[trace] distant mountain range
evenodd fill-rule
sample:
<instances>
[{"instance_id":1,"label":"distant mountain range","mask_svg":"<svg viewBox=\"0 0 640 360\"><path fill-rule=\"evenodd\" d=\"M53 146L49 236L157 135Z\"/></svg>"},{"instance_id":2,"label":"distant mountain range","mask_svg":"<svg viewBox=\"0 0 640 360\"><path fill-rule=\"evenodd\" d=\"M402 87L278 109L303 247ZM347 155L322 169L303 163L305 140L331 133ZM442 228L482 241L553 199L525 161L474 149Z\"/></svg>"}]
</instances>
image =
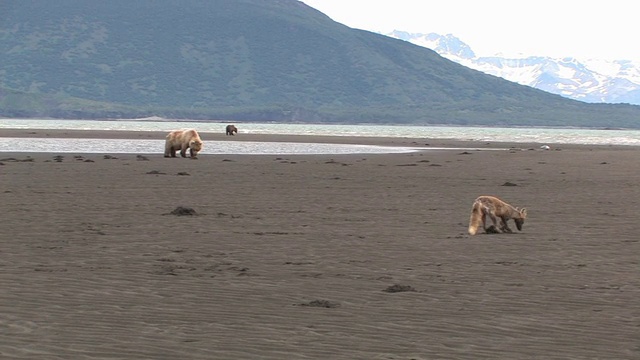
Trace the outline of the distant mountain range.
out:
<instances>
[{"instance_id":1,"label":"distant mountain range","mask_svg":"<svg viewBox=\"0 0 640 360\"><path fill-rule=\"evenodd\" d=\"M624 103L640 105L640 63L629 60L615 60L611 61L594 59L556 58L533 56L518 58L509 58L497 56L489 57L477 57L471 47L452 34L442 35L434 33L425 34L404 32L397 30L384 35L410 42L433 50L443 57L470 68L508 80L573 99L591 103Z\"/></svg>"}]
</instances>

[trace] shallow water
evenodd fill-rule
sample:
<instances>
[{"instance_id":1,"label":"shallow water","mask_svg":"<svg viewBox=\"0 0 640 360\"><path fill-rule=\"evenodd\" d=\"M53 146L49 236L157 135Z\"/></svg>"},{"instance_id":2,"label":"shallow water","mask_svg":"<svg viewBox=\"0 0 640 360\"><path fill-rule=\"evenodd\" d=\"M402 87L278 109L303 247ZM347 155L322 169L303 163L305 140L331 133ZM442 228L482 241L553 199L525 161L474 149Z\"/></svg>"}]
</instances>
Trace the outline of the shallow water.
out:
<instances>
[{"instance_id":1,"label":"shallow water","mask_svg":"<svg viewBox=\"0 0 640 360\"><path fill-rule=\"evenodd\" d=\"M606 130L563 128L513 128L377 125L278 124L272 123L236 123L241 134L325 135L330 136L361 137L387 137L465 140L495 142L555 144L631 145L640 146L640 130ZM0 128L11 129L101 130L140 131L159 131L166 132L179 128L194 128L203 133L223 133L227 122L210 121L124 120L101 121L93 120L59 120L1 119ZM164 145L161 140L48 139L13 140L15 139L0 139L0 151L35 152L97 152L122 153L127 152L148 153L150 149L163 149ZM221 142L208 141L202 154L329 154L414 152L416 148L331 144Z\"/></svg>"},{"instance_id":2,"label":"shallow water","mask_svg":"<svg viewBox=\"0 0 640 360\"><path fill-rule=\"evenodd\" d=\"M165 140L127 139L90 139L60 138L0 138L0 152L35 152L58 153L135 153L139 154L164 153ZM368 153L403 153L416 151L416 148L402 147L393 147L362 145L271 142L247 142L235 141L231 142L219 141L207 141L201 154L245 154L261 155L278 154L282 155L291 154L345 154ZM154 149L158 151L149 151Z\"/></svg>"}]
</instances>

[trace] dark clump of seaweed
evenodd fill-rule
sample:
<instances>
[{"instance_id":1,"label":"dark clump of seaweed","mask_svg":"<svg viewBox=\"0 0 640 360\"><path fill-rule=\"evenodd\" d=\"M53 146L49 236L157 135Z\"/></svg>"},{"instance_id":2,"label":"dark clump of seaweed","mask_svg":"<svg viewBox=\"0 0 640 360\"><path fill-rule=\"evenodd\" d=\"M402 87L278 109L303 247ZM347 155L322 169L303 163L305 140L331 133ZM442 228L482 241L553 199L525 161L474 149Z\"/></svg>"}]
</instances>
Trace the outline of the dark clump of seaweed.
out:
<instances>
[{"instance_id":1,"label":"dark clump of seaweed","mask_svg":"<svg viewBox=\"0 0 640 360\"><path fill-rule=\"evenodd\" d=\"M169 213L172 215L181 216L192 216L197 215L197 213L194 209L187 207L179 206Z\"/></svg>"}]
</instances>

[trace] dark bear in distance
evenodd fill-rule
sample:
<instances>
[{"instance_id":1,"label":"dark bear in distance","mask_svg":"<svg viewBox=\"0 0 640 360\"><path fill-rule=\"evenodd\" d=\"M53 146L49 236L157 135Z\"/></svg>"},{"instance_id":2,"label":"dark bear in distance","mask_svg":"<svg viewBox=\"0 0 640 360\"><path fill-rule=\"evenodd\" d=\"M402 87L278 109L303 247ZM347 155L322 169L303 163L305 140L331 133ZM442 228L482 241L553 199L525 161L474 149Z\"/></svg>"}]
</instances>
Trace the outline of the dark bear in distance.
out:
<instances>
[{"instance_id":1,"label":"dark bear in distance","mask_svg":"<svg viewBox=\"0 0 640 360\"><path fill-rule=\"evenodd\" d=\"M227 125L226 128L226 135L233 135L237 134L238 130L234 125Z\"/></svg>"}]
</instances>

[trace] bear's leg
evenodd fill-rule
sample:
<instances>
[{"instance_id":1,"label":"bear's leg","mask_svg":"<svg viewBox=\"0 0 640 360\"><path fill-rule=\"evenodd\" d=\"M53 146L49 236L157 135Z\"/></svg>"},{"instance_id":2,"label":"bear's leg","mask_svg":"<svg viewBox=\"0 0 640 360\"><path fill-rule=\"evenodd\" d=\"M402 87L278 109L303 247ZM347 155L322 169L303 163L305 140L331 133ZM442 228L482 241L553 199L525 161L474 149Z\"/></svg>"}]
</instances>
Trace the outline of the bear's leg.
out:
<instances>
[{"instance_id":1,"label":"bear's leg","mask_svg":"<svg viewBox=\"0 0 640 360\"><path fill-rule=\"evenodd\" d=\"M190 152L190 157L194 159L198 157L197 156L198 152L193 150L194 149L189 148Z\"/></svg>"},{"instance_id":2,"label":"bear's leg","mask_svg":"<svg viewBox=\"0 0 640 360\"><path fill-rule=\"evenodd\" d=\"M188 147L187 145L182 145L182 147L180 153L181 157L186 158L186 151Z\"/></svg>"},{"instance_id":3,"label":"bear's leg","mask_svg":"<svg viewBox=\"0 0 640 360\"><path fill-rule=\"evenodd\" d=\"M170 146L167 151L168 151L168 154L165 154L165 157L176 157L176 147L174 146Z\"/></svg>"},{"instance_id":4,"label":"bear's leg","mask_svg":"<svg viewBox=\"0 0 640 360\"><path fill-rule=\"evenodd\" d=\"M167 158L171 156L172 148L169 141L166 141L165 146L164 157L166 157Z\"/></svg>"}]
</instances>

